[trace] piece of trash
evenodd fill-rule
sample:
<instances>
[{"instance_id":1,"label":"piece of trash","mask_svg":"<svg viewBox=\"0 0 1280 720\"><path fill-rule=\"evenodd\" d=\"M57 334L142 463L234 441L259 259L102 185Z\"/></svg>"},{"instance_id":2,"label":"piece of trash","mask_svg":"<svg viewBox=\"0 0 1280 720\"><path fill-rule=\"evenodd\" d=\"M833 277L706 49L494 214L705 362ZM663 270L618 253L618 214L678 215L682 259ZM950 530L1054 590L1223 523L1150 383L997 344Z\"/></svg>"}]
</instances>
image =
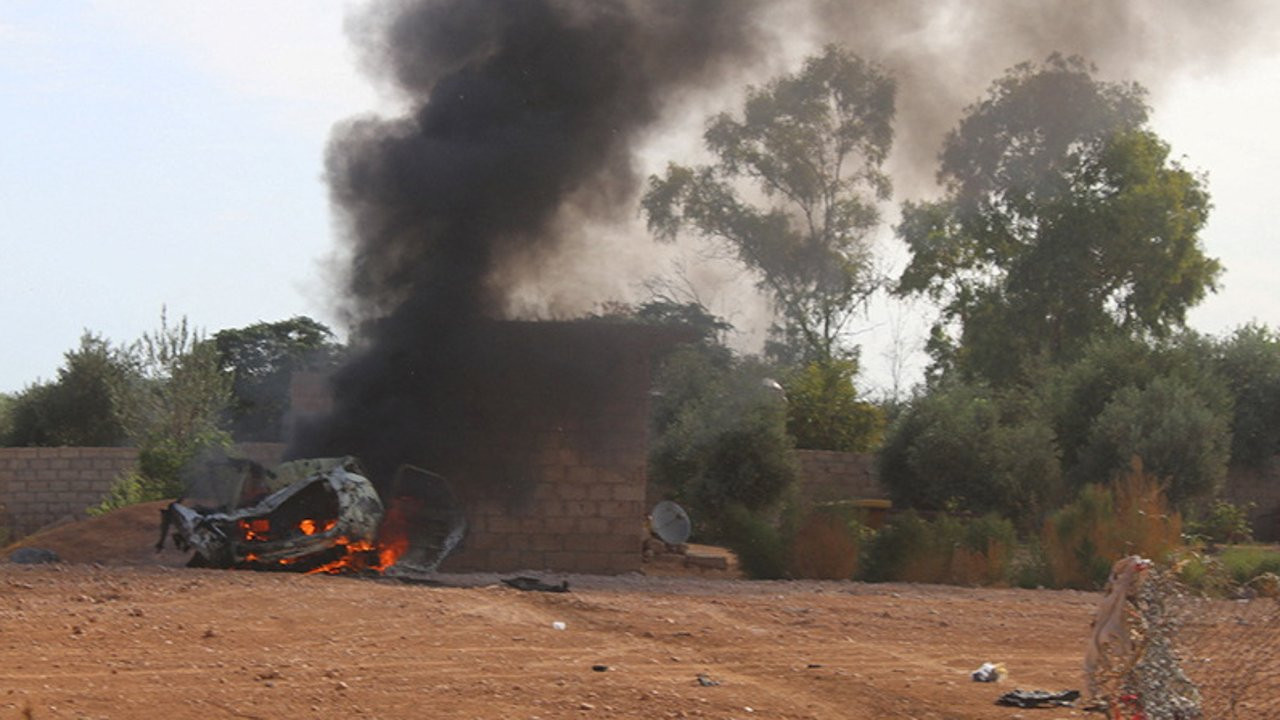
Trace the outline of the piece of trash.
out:
<instances>
[{"instance_id":1,"label":"piece of trash","mask_svg":"<svg viewBox=\"0 0 1280 720\"><path fill-rule=\"evenodd\" d=\"M606 672L611 668L607 665L601 664L597 664L592 666L592 670L596 672Z\"/></svg>"},{"instance_id":2,"label":"piece of trash","mask_svg":"<svg viewBox=\"0 0 1280 720\"><path fill-rule=\"evenodd\" d=\"M518 576L518 577L502 579L503 583L518 590L527 591L556 592L561 593L569 591L569 585L567 580L555 585L549 584L537 578L525 576Z\"/></svg>"},{"instance_id":3,"label":"piece of trash","mask_svg":"<svg viewBox=\"0 0 1280 720\"><path fill-rule=\"evenodd\" d=\"M1078 690L1068 690L1057 692L1015 689L1014 691L1003 694L995 703L999 705L1026 708L1068 707L1081 696Z\"/></svg>"},{"instance_id":4,"label":"piece of trash","mask_svg":"<svg viewBox=\"0 0 1280 720\"><path fill-rule=\"evenodd\" d=\"M698 683L702 686L706 687L719 686L720 682L709 677L708 675L700 673L697 676Z\"/></svg>"},{"instance_id":5,"label":"piece of trash","mask_svg":"<svg viewBox=\"0 0 1280 720\"><path fill-rule=\"evenodd\" d=\"M565 630L567 626L563 621L554 621L552 624L553 629L558 630Z\"/></svg>"},{"instance_id":6,"label":"piece of trash","mask_svg":"<svg viewBox=\"0 0 1280 720\"><path fill-rule=\"evenodd\" d=\"M25 547L13 551L9 556L10 562L18 564L36 564L57 563L61 562L59 555L53 550L43 548Z\"/></svg>"},{"instance_id":7,"label":"piece of trash","mask_svg":"<svg viewBox=\"0 0 1280 720\"><path fill-rule=\"evenodd\" d=\"M971 677L974 682L997 682L1004 679L1008 675L1006 667L1003 663L998 663L984 662L979 668L971 672Z\"/></svg>"}]
</instances>

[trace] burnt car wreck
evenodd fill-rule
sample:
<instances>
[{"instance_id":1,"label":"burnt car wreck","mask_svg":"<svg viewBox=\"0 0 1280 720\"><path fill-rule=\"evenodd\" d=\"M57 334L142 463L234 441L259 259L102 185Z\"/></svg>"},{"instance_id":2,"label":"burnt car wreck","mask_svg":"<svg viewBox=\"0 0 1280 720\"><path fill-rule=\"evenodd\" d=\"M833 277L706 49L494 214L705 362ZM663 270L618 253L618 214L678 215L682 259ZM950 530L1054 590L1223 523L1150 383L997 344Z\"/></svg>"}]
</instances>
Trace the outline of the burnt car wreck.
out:
<instances>
[{"instance_id":1,"label":"burnt car wreck","mask_svg":"<svg viewBox=\"0 0 1280 720\"><path fill-rule=\"evenodd\" d=\"M464 537L467 524L447 483L443 477L409 466L402 466L381 493L353 457L295 460L270 470L250 461L233 459L208 463L192 487L193 496L173 502L162 511L160 538L155 549L161 550L168 538L177 549L193 553L188 566L316 573L383 573L394 567L398 571L433 572Z\"/></svg>"}]
</instances>

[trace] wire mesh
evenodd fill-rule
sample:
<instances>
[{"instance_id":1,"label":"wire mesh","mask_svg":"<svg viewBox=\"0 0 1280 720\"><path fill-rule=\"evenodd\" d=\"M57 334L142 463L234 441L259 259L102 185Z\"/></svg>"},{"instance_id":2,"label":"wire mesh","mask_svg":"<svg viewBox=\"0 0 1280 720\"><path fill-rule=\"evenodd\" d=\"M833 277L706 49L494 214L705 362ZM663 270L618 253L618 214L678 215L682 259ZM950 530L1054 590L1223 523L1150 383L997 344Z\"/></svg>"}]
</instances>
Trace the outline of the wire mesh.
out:
<instances>
[{"instance_id":1,"label":"wire mesh","mask_svg":"<svg viewBox=\"0 0 1280 720\"><path fill-rule=\"evenodd\" d=\"M1109 642L1090 678L1091 691L1110 717L1128 720L1243 720L1280 718L1280 600L1269 597L1226 599L1205 597L1180 582L1173 571L1150 568L1130 590L1123 606L1126 641Z\"/></svg>"}]
</instances>

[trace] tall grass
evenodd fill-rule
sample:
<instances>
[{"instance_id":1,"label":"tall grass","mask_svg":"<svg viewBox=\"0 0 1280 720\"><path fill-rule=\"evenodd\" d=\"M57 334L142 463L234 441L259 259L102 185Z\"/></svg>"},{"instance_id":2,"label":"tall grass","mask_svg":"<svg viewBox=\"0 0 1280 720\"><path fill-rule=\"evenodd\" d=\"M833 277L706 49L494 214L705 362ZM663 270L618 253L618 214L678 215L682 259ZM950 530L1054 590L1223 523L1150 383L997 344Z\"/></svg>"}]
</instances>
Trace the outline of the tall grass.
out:
<instances>
[{"instance_id":1,"label":"tall grass","mask_svg":"<svg viewBox=\"0 0 1280 720\"><path fill-rule=\"evenodd\" d=\"M1046 522L1043 537L1046 558L1054 587L1088 589L1103 587L1114 560L1133 554L1159 560L1167 559L1181 545L1182 517L1170 507L1159 479L1145 472L1139 459L1135 458L1129 472L1118 478L1108 487L1097 485L1086 486L1074 502L1051 515Z\"/></svg>"},{"instance_id":2,"label":"tall grass","mask_svg":"<svg viewBox=\"0 0 1280 720\"><path fill-rule=\"evenodd\" d=\"M942 583L962 585L1000 585L1008 583L1016 535L1013 525L1007 520L994 515L971 519L959 518L943 515L931 522L911 511L895 518L878 533L867 549L864 576L868 581L893 581Z\"/></svg>"},{"instance_id":3,"label":"tall grass","mask_svg":"<svg viewBox=\"0 0 1280 720\"><path fill-rule=\"evenodd\" d=\"M858 509L837 504L815 507L800 524L792 539L789 550L788 574L794 578L845 580L852 579L858 571L864 538L873 533L863 522L862 514Z\"/></svg>"}]
</instances>

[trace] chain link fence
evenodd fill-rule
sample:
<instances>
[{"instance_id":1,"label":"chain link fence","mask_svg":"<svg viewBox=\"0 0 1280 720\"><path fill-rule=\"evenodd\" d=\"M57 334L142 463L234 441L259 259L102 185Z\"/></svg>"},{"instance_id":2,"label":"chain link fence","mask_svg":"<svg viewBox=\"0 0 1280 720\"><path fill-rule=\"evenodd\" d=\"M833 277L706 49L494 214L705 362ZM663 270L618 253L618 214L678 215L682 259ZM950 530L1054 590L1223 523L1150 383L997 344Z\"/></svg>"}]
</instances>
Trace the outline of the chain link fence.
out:
<instances>
[{"instance_id":1,"label":"chain link fence","mask_svg":"<svg viewBox=\"0 0 1280 720\"><path fill-rule=\"evenodd\" d=\"M1123 613L1122 632L1103 639L1089 680L1097 708L1105 711L1108 717L1126 720L1243 720L1280 718L1280 599L1269 597L1226 599L1205 597L1182 584L1171 570L1146 568L1139 581L1119 591L1125 593L1122 603L1111 606L1115 613ZM1104 601L1094 628L1105 622L1102 609L1108 607Z\"/></svg>"}]
</instances>

